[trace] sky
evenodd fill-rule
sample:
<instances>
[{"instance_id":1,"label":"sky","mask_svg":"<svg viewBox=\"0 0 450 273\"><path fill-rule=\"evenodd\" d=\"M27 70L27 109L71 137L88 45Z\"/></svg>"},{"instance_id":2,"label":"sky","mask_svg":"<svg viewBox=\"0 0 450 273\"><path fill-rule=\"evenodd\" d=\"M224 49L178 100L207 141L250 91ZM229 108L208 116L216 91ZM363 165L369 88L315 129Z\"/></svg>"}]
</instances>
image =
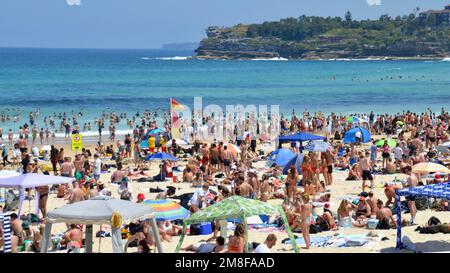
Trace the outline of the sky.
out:
<instances>
[{"instance_id":1,"label":"sky","mask_svg":"<svg viewBox=\"0 0 450 273\"><path fill-rule=\"evenodd\" d=\"M0 47L36 47L59 48L141 48L145 49L160 48L163 44L174 43L197 42L205 37L205 28L212 25L229 26L239 23L257 23L289 17L297 17L303 14L321 16L343 16L347 10L351 11L354 19L375 19L386 13L392 16L410 14L416 6L422 10L435 9L442 9L450 0L0 0Z\"/></svg>"}]
</instances>

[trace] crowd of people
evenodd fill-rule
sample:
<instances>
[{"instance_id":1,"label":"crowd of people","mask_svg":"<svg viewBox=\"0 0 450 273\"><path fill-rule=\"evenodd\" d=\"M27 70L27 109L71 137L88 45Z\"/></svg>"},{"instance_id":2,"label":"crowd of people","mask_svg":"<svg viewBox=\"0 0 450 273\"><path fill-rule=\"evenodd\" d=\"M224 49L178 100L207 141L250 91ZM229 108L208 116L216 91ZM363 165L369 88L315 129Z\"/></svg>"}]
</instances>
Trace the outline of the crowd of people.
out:
<instances>
[{"instance_id":1,"label":"crowd of people","mask_svg":"<svg viewBox=\"0 0 450 273\"><path fill-rule=\"evenodd\" d=\"M39 172L76 178L70 187L59 185L53 189L46 186L38 188L41 198L39 206L43 219L46 215L48 194L55 189L58 198L64 198L69 203L79 202L99 195L112 196L111 184L118 184L117 194L124 200L142 202L145 197L141 192L134 197L130 184L136 181L166 181L169 177L174 183L191 183L193 190L186 205L192 214L234 195L266 202L272 199L282 199L290 228L303 234L307 249L311 247L309 234L352 227L365 227L372 218L378 220L377 228L388 229L397 225L393 215L395 190L404 187L413 187L427 183L441 183L449 179L445 174L436 174L432 181L423 181L422 174L413 172L411 167L420 162L434 162L445 166L445 155L437 151L437 146L449 140L449 127L450 115L442 109L441 114L404 112L393 115L358 114L351 116L359 119L358 125L366 128L374 135L385 135L384 140L372 139L370 143L361 143L360 135L355 143L348 144L341 141L346 132L357 124L353 121L349 122L348 115L325 115L319 112L311 116L307 110L299 117L293 112L290 118L281 117L279 126L284 135L303 131L325 135L332 148L322 152L304 151L301 144L293 142L289 147L295 154L303 153L303 158L300 166L290 166L287 176L283 176L283 167L275 165L258 168L258 163L267 160L269 155L257 147L266 141L251 134L225 142L196 139L194 133L190 133L190 145L180 146L175 139L170 139L170 126L165 113L164 130L157 130L156 113L146 111L141 118L142 124L134 127L132 132L116 142L114 133L110 134L110 145L104 145L100 140L92 154L89 149L85 149L73 158L65 155L64 149L51 145L50 151L36 154L30 146L35 146L36 137L29 141L26 133L21 133L16 143L8 143L14 147L11 163L8 149L4 143L2 147L3 166L12 165L20 166L21 172ZM213 243L187 246L184 250L199 252L244 252L245 235L240 225L236 226L234 234L226 243L223 237L217 236L220 226L217 221L214 225ZM330 207L330 201L333 196L334 174L336 170L348 170L348 180L362 180L361 190L357 200L343 199L336 210ZM148 252L155 243L147 222L136 222L128 226L129 237L126 248L135 242L140 252ZM31 230L28 222L13 225L13 245L18 246L30 240L30 247L39 250L40 230ZM377 175L402 174L407 178L404 184L388 183L384 185L384 196L377 196L374 191ZM173 160L162 160L158 175L149 174L147 157L160 152L185 160L183 164ZM181 228L176 222L162 221L158 225L162 240L169 242L181 233ZM82 226L70 225L64 240L72 251L82 245ZM98 122L99 136L105 119L110 118L110 132L114 132L114 124L127 118L126 114L115 115L111 113ZM256 248L256 252L268 252L276 242L276 236L272 234ZM411 217L408 225L414 225L417 211L415 198L408 198L407 202ZM159 193L156 198L166 199L175 196L175 188L169 188ZM64 114L45 118L51 125L54 118L77 121L73 112L71 119ZM48 158L53 170L42 170L39 157ZM34 126L32 135L39 135L40 144L44 144L48 132L42 130L38 133ZM132 129L139 113L127 121ZM21 217L11 213L11 221L19 223ZM108 184L101 179L111 169ZM448 202L442 201L438 204L448 211ZM317 204L323 204L323 213L317 213ZM183 171L179 177L174 174L174 170ZM242 132L250 130L243 125ZM30 125L31 119L37 116L30 113ZM208 124L209 119L205 119L203 124Z\"/></svg>"}]
</instances>

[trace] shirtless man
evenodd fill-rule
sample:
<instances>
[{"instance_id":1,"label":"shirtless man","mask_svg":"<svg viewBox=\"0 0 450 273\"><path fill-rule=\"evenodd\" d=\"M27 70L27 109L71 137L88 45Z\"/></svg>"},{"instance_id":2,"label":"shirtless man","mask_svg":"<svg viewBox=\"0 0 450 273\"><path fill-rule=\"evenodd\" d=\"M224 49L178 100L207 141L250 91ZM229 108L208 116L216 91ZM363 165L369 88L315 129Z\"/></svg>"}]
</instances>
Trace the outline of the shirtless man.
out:
<instances>
[{"instance_id":1,"label":"shirtless man","mask_svg":"<svg viewBox=\"0 0 450 273\"><path fill-rule=\"evenodd\" d=\"M64 160L64 162L62 163L60 168L61 172L61 176L68 177L73 177L73 173L74 165L71 161L69 157L65 157Z\"/></svg>"},{"instance_id":2,"label":"shirtless man","mask_svg":"<svg viewBox=\"0 0 450 273\"><path fill-rule=\"evenodd\" d=\"M77 202L84 201L85 199L85 194L81 188L80 187L78 182L74 180L73 184L73 188L71 193L69 197L69 204L75 203Z\"/></svg>"},{"instance_id":3,"label":"shirtless man","mask_svg":"<svg viewBox=\"0 0 450 273\"><path fill-rule=\"evenodd\" d=\"M13 214L10 214L11 237L12 251L13 253L17 252L17 246L19 246L23 244L23 239L21 236L23 230L22 228L22 224L18 217L16 213L11 213Z\"/></svg>"},{"instance_id":4,"label":"shirtless man","mask_svg":"<svg viewBox=\"0 0 450 273\"><path fill-rule=\"evenodd\" d=\"M407 186L405 187L409 187L412 188L417 186L418 182L418 178L416 174L412 173L412 168L409 166L405 168L405 172L408 176L407 181ZM406 198L411 215L410 225L411 223L411 225L415 224L415 218L417 211L415 201L415 197L413 196L408 196Z\"/></svg>"},{"instance_id":5,"label":"shirtless man","mask_svg":"<svg viewBox=\"0 0 450 273\"><path fill-rule=\"evenodd\" d=\"M232 160L233 157L231 152L229 151L227 146L225 145L224 144L223 149L221 152L221 156L223 163L224 169L226 176L229 176L230 172L230 168Z\"/></svg>"},{"instance_id":6,"label":"shirtless man","mask_svg":"<svg viewBox=\"0 0 450 273\"><path fill-rule=\"evenodd\" d=\"M240 196L247 198L253 198L255 195L254 189L252 187L243 177L239 177L238 180L238 187L240 191Z\"/></svg>"},{"instance_id":7,"label":"shirtless man","mask_svg":"<svg viewBox=\"0 0 450 273\"><path fill-rule=\"evenodd\" d=\"M113 174L111 176L111 183L113 183L120 184L125 176L125 172L123 171L122 170L122 166L120 163L117 167L117 170L113 172Z\"/></svg>"},{"instance_id":8,"label":"shirtless man","mask_svg":"<svg viewBox=\"0 0 450 273\"><path fill-rule=\"evenodd\" d=\"M369 192L368 198L366 200L371 209L371 216L373 216L377 214L378 210L377 202L378 200L374 195L373 191Z\"/></svg>"},{"instance_id":9,"label":"shirtless man","mask_svg":"<svg viewBox=\"0 0 450 273\"><path fill-rule=\"evenodd\" d=\"M370 180L371 185L370 186L371 190L373 190L374 186L374 181L373 177L371 173L371 164L369 158L368 159L369 153L367 152L366 151L365 155L361 155L359 163L361 171L362 171L362 180L363 178L362 185L362 192L364 192L366 187L366 180Z\"/></svg>"},{"instance_id":10,"label":"shirtless man","mask_svg":"<svg viewBox=\"0 0 450 273\"><path fill-rule=\"evenodd\" d=\"M76 155L75 160L73 163L75 170L75 177L80 176L78 177L83 177L84 171L84 167L83 169L84 164L84 160L81 154L77 154L79 155Z\"/></svg>"},{"instance_id":11,"label":"shirtless man","mask_svg":"<svg viewBox=\"0 0 450 273\"><path fill-rule=\"evenodd\" d=\"M377 207L378 209L376 215L376 219L377 219L381 222L382 220L387 219L389 223L390 227L391 225L395 225L397 228L397 224L393 216L391 209L383 206L383 202L380 200L378 200L377 203Z\"/></svg>"},{"instance_id":12,"label":"shirtless man","mask_svg":"<svg viewBox=\"0 0 450 273\"><path fill-rule=\"evenodd\" d=\"M301 216L301 229L303 237L305 241L306 245L305 249L309 249L311 245L309 232L312 218L312 212L313 208L311 204L309 202L309 196L304 194L303 199L304 204L301 205L301 212L300 210Z\"/></svg>"}]
</instances>

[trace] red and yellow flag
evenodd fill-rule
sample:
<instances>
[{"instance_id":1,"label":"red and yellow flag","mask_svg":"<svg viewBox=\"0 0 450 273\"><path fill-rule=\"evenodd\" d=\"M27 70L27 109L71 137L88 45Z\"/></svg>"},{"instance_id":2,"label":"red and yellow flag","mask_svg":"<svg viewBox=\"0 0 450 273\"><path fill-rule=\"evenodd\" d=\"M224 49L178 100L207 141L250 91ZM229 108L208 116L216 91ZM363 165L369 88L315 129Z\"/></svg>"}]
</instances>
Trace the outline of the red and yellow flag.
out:
<instances>
[{"instance_id":1,"label":"red and yellow flag","mask_svg":"<svg viewBox=\"0 0 450 273\"><path fill-rule=\"evenodd\" d=\"M186 109L186 107L180 103L176 101L177 100L171 98L170 100L171 112L171 128L172 138L177 139L181 138L180 137L180 131L179 129L181 124L178 123L180 123L179 121L180 119L178 113L177 115L177 111L182 111Z\"/></svg>"},{"instance_id":2,"label":"red and yellow flag","mask_svg":"<svg viewBox=\"0 0 450 273\"><path fill-rule=\"evenodd\" d=\"M171 107L172 111L180 111L185 110L185 106L184 106L180 103L175 100L176 99L171 99Z\"/></svg>"}]
</instances>

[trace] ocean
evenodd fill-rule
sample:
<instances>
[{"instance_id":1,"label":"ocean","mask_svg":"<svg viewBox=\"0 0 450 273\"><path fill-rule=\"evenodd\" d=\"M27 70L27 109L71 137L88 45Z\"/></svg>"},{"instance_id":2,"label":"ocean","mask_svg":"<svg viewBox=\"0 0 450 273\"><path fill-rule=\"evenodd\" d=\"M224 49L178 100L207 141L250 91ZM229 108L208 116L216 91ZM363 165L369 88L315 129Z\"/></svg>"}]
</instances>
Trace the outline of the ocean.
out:
<instances>
[{"instance_id":1,"label":"ocean","mask_svg":"<svg viewBox=\"0 0 450 273\"><path fill-rule=\"evenodd\" d=\"M0 124L4 131L10 128L17 132L18 126L28 121L28 113L40 109L39 127L43 126L42 118L55 112L82 112L83 116L78 118L79 123L94 120L102 111L133 114L146 110L169 109L169 98L173 97L181 103L193 106L194 96L202 96L204 105L215 104L222 106L232 104L279 105L282 112L289 116L294 108L298 114L307 109L311 112L319 111L350 114L373 111L377 113L394 113L404 110L425 112L429 106L437 113L442 107L450 109L450 63L448 59L440 61L383 61L379 60L303 61L270 60L262 61L188 60L196 53L187 51L147 50L56 49L0 48L0 113L12 108L20 108L22 118L19 123L8 122ZM126 123L120 123L118 129L126 129Z\"/></svg>"}]
</instances>

